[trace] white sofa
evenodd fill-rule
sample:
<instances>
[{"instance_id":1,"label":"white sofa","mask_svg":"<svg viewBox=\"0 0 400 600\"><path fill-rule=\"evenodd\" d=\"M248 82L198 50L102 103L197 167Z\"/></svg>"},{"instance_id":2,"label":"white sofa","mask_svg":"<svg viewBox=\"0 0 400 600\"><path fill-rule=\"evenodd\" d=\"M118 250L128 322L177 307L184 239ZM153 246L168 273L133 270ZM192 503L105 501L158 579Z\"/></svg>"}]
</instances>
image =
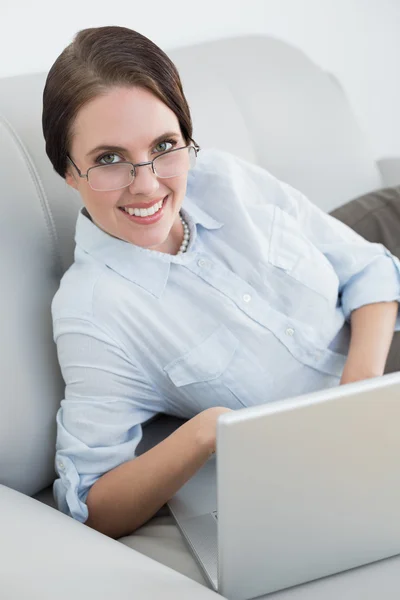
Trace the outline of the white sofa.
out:
<instances>
[{"instance_id":1,"label":"white sofa","mask_svg":"<svg viewBox=\"0 0 400 600\"><path fill-rule=\"evenodd\" d=\"M167 515L159 514L137 533L116 542L55 510L50 489L54 480L55 417L64 389L52 336L50 304L61 277L73 260L74 230L80 199L53 170L45 154L41 128L41 104L45 73L0 79L0 180L1 184L0 253L1 296L0 429L0 597L6 600L114 598L205 599L217 594L176 571L191 572L199 582L203 581ZM265 37L243 37L188 47L169 53L179 68L194 119L194 138L203 147L215 146L254 161L302 191L328 212L354 197L400 181L400 159L390 158L375 162L339 82L310 61L302 52L280 41ZM398 598L400 593L400 562L395 558L269 596L281 600ZM145 556L143 552L173 566L173 570Z\"/></svg>"}]
</instances>

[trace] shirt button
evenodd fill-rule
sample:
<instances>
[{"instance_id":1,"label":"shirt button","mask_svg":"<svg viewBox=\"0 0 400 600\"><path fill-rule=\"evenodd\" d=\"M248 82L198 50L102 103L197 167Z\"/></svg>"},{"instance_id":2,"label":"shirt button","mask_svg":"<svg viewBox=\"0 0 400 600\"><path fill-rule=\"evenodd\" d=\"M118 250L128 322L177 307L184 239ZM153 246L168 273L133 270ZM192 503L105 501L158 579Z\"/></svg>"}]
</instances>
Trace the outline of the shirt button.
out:
<instances>
[{"instance_id":1,"label":"shirt button","mask_svg":"<svg viewBox=\"0 0 400 600\"><path fill-rule=\"evenodd\" d=\"M285 332L287 335L292 336L293 336L295 332L294 329L290 328L287 328Z\"/></svg>"},{"instance_id":2,"label":"shirt button","mask_svg":"<svg viewBox=\"0 0 400 600\"><path fill-rule=\"evenodd\" d=\"M203 259L200 259L198 262L198 266L203 267L205 267L207 263L207 261Z\"/></svg>"},{"instance_id":3,"label":"shirt button","mask_svg":"<svg viewBox=\"0 0 400 600\"><path fill-rule=\"evenodd\" d=\"M243 301L247 303L251 301L251 295L249 294L244 294L243 297Z\"/></svg>"},{"instance_id":4,"label":"shirt button","mask_svg":"<svg viewBox=\"0 0 400 600\"><path fill-rule=\"evenodd\" d=\"M58 468L63 471L65 469L64 465L61 461L59 462L58 463Z\"/></svg>"}]
</instances>

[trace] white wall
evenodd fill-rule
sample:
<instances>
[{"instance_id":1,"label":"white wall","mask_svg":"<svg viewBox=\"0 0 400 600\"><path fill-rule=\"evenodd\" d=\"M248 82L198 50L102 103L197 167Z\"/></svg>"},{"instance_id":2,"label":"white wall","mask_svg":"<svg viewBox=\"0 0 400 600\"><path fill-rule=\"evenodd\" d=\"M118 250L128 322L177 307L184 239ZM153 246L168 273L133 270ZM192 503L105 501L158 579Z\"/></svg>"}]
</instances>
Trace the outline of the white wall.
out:
<instances>
[{"instance_id":1,"label":"white wall","mask_svg":"<svg viewBox=\"0 0 400 600\"><path fill-rule=\"evenodd\" d=\"M304 50L316 63L335 74L346 91L355 112L376 157L400 155L400 71L399 67L400 45L400 0L118 0L112 1L98 0L55 2L51 0L0 0L0 77L47 70L77 30L87 27L106 25L124 25L137 30L151 39L165 50L210 39L255 33L269 34L289 42Z\"/></svg>"}]
</instances>

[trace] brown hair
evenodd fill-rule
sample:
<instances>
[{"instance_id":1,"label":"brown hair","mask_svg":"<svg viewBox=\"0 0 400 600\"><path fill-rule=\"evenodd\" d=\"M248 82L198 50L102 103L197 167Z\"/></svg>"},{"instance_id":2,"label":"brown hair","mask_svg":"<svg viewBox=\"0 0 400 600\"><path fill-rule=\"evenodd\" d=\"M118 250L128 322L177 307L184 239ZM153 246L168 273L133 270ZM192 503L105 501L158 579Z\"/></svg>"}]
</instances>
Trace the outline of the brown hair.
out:
<instances>
[{"instance_id":1,"label":"brown hair","mask_svg":"<svg viewBox=\"0 0 400 600\"><path fill-rule=\"evenodd\" d=\"M64 178L67 167L67 155L69 151L72 125L80 108L90 100L114 86L140 86L150 91L170 108L177 116L183 136L187 143L192 139L192 124L189 107L186 100L178 72L172 61L157 45L141 34L128 28L115 26L108 26L81 30L55 61L48 74L43 95L42 129L46 144L46 152L56 172Z\"/></svg>"}]
</instances>

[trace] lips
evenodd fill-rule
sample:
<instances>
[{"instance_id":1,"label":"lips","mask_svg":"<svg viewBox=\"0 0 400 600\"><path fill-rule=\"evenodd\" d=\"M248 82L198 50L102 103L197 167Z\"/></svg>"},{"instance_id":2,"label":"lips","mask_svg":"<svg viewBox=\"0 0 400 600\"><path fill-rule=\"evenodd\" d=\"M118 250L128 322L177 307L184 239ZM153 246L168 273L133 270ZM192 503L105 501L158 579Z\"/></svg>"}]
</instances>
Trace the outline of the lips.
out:
<instances>
[{"instance_id":1,"label":"lips","mask_svg":"<svg viewBox=\"0 0 400 600\"><path fill-rule=\"evenodd\" d=\"M145 209L141 208L131 208L119 207L120 210L124 215L127 218L131 221L144 225L148 225L156 222L161 219L163 214L165 205L168 200L168 196L158 202L150 205Z\"/></svg>"},{"instance_id":2,"label":"lips","mask_svg":"<svg viewBox=\"0 0 400 600\"><path fill-rule=\"evenodd\" d=\"M146 217L151 216L159 211L162 207L164 199L145 207L128 207L126 206L121 208L122 211L128 213L132 216L134 215L138 217Z\"/></svg>"}]
</instances>

